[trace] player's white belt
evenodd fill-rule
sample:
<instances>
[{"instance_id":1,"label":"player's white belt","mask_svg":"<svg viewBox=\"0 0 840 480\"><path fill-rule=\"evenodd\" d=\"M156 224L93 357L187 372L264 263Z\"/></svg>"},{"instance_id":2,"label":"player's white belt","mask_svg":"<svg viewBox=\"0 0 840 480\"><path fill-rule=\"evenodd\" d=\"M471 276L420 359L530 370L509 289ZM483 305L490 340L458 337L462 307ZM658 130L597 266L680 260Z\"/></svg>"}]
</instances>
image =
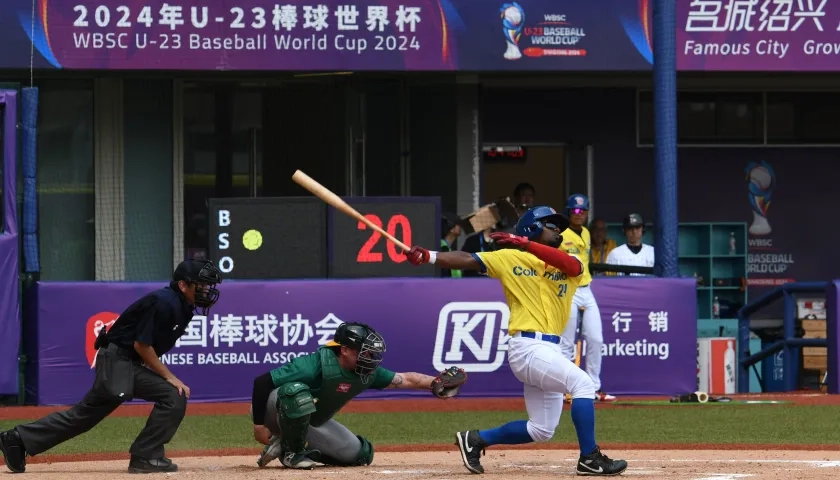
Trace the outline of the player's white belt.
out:
<instances>
[{"instance_id":1,"label":"player's white belt","mask_svg":"<svg viewBox=\"0 0 840 480\"><path fill-rule=\"evenodd\" d=\"M560 344L560 335L554 335L546 334L539 332L517 332L513 337L521 337L534 339L556 344Z\"/></svg>"}]
</instances>

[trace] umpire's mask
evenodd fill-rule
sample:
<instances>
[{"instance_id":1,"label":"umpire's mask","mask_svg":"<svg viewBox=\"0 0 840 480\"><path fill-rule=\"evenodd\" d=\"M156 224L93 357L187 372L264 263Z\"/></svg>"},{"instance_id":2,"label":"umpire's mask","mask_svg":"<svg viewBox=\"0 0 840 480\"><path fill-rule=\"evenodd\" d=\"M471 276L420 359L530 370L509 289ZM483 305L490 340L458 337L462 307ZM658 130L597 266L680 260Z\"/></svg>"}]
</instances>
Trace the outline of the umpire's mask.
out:
<instances>
[{"instance_id":1,"label":"umpire's mask","mask_svg":"<svg viewBox=\"0 0 840 480\"><path fill-rule=\"evenodd\" d=\"M383 337L371 327L360 323L342 323L337 329L333 340L327 343L327 346L345 346L358 351L355 373L359 375L363 384L369 383L374 372L383 359L386 347Z\"/></svg>"},{"instance_id":2,"label":"umpire's mask","mask_svg":"<svg viewBox=\"0 0 840 480\"><path fill-rule=\"evenodd\" d=\"M215 265L209 260L194 260L192 259L181 262L176 269L173 278L176 281L185 280L187 283L196 285L194 302L197 314L205 316L208 314L210 308L218 301L220 294L219 290L215 288L217 284L222 283L221 273Z\"/></svg>"}]
</instances>

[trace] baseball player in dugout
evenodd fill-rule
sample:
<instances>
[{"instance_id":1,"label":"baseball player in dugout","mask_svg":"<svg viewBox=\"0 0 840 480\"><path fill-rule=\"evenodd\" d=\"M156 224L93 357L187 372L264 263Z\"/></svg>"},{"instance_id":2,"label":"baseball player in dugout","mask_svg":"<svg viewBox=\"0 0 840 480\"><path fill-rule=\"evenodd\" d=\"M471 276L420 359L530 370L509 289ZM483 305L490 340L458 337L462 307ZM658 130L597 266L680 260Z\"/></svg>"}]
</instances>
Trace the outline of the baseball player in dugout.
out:
<instances>
[{"instance_id":1,"label":"baseball player in dugout","mask_svg":"<svg viewBox=\"0 0 840 480\"><path fill-rule=\"evenodd\" d=\"M570 226L562 233L563 239L562 250L577 257L583 265L583 271L572 300L570 319L563 334L562 348L569 360L574 362L576 341L577 319L581 309L583 317L580 323L580 335L585 346L586 372L594 382L595 390L595 401L614 401L615 397L602 391L600 376L602 361L603 332L599 308L591 288L592 277L589 270L591 246L590 233L585 226L590 205L588 197L581 194L574 194L567 199L566 212L570 220Z\"/></svg>"},{"instance_id":2,"label":"baseball player in dugout","mask_svg":"<svg viewBox=\"0 0 840 480\"><path fill-rule=\"evenodd\" d=\"M655 258L653 245L643 244L642 239L645 229L645 225L643 217L637 213L630 213L623 220L622 224L626 238L626 243L617 247L608 255L606 264L617 265L647 267L653 267ZM645 274L637 273L631 273L630 276L646 276ZM626 274L622 273L616 273L620 276Z\"/></svg>"},{"instance_id":3,"label":"baseball player in dugout","mask_svg":"<svg viewBox=\"0 0 840 480\"><path fill-rule=\"evenodd\" d=\"M598 476L619 475L627 469L627 461L614 460L601 453L595 438L595 386L590 376L568 359L560 347L561 336L569 320L573 298L584 271L583 263L574 255L568 254L561 249L563 238L561 233L569 227L569 219L548 206L537 206L527 210L516 223L515 233L496 232L492 234L495 241L507 248L490 252L438 252L415 246L405 253L413 265L434 264L444 268L475 270L500 281L510 312L508 328L508 363L513 373L523 384L528 420L517 420L494 428L455 432L455 442L465 467L473 474L485 473L479 459L486 448L495 445L525 444L533 442L547 442L553 437L564 406L564 393L572 396L571 415L581 451L576 468L576 474Z\"/></svg>"},{"instance_id":4,"label":"baseball player in dugout","mask_svg":"<svg viewBox=\"0 0 840 480\"><path fill-rule=\"evenodd\" d=\"M169 285L144 296L128 307L109 329L102 328L94 345L98 351L95 360L95 378L92 388L81 401L67 410L53 413L36 421L0 433L0 446L7 466L12 472L21 473L25 471L25 457L39 454L92 429L124 402L134 398L155 402L150 417L130 448L129 473L176 472L178 466L165 456L164 446L172 439L185 415L190 389L158 359L172 349L183 334L194 314L205 315L218 300L220 293L215 287L222 282L221 273L211 262L202 260L186 260L177 266Z\"/></svg>"},{"instance_id":5,"label":"baseball player in dugout","mask_svg":"<svg viewBox=\"0 0 840 480\"><path fill-rule=\"evenodd\" d=\"M347 467L368 465L373 461L374 447L368 439L352 432L332 417L352 399L368 389L403 388L429 391L438 398L447 399L456 395L467 378L462 369L451 367L435 377L418 373L396 373L381 366L386 347L382 335L369 326L361 323L343 323L337 328L333 340L309 355L298 357L286 364L256 378L253 387L251 412L255 440L266 445L257 461L257 465L262 468L278 457L284 467L299 469L312 469L316 463Z\"/></svg>"}]
</instances>

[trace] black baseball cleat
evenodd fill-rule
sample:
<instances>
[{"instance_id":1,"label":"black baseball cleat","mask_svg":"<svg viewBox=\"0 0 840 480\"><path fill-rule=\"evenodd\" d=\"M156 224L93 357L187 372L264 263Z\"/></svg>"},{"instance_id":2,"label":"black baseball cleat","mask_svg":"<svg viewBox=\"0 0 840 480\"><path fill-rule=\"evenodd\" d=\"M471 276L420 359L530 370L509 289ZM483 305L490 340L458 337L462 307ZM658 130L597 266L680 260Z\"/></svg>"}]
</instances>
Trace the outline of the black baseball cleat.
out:
<instances>
[{"instance_id":1,"label":"black baseball cleat","mask_svg":"<svg viewBox=\"0 0 840 480\"><path fill-rule=\"evenodd\" d=\"M628 465L626 461L622 460L613 460L601 453L600 449L597 445L594 450L588 455L580 457L576 469L577 475L594 476L615 476L620 475L626 470Z\"/></svg>"},{"instance_id":2,"label":"black baseball cleat","mask_svg":"<svg viewBox=\"0 0 840 480\"><path fill-rule=\"evenodd\" d=\"M455 444L459 447L460 452L464 465L471 473L478 474L484 473L484 469L480 462L481 455L485 453L486 445L480 436L478 430L470 430L472 431L456 432L456 440Z\"/></svg>"},{"instance_id":3,"label":"black baseball cleat","mask_svg":"<svg viewBox=\"0 0 840 480\"><path fill-rule=\"evenodd\" d=\"M26 451L22 441L18 433L15 429L0 432L0 451L3 454L7 468L14 473L24 473L26 466Z\"/></svg>"},{"instance_id":4,"label":"black baseball cleat","mask_svg":"<svg viewBox=\"0 0 840 480\"><path fill-rule=\"evenodd\" d=\"M178 466L169 459L165 457L148 460L132 455L130 461L128 469L128 473L135 474L162 473L178 472Z\"/></svg>"}]
</instances>

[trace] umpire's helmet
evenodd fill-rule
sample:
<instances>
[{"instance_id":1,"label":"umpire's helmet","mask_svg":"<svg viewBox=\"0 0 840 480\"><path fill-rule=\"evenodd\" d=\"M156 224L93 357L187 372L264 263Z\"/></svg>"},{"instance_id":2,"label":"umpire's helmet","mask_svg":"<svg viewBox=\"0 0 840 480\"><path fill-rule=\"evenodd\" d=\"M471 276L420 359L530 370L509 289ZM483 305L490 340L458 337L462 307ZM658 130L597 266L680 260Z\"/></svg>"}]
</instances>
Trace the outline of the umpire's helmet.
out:
<instances>
[{"instance_id":1,"label":"umpire's helmet","mask_svg":"<svg viewBox=\"0 0 840 480\"><path fill-rule=\"evenodd\" d=\"M567 217L558 213L552 208L548 206L542 205L533 207L526 211L519 219L515 227L515 235L527 237L530 240L535 240L542 232L545 227L553 228L555 227L561 232L565 230L569 225L569 221Z\"/></svg>"},{"instance_id":2,"label":"umpire's helmet","mask_svg":"<svg viewBox=\"0 0 840 480\"><path fill-rule=\"evenodd\" d=\"M580 194L574 194L567 198L566 207L566 214L568 215L571 210L575 209L590 210L590 203L588 197L584 195Z\"/></svg>"},{"instance_id":3,"label":"umpire's helmet","mask_svg":"<svg viewBox=\"0 0 840 480\"><path fill-rule=\"evenodd\" d=\"M210 308L219 300L220 292L215 286L222 283L221 271L210 260L188 259L181 262L176 268L173 274L173 282L184 281L189 284L196 284L194 301L199 315L207 315Z\"/></svg>"},{"instance_id":4,"label":"umpire's helmet","mask_svg":"<svg viewBox=\"0 0 840 480\"><path fill-rule=\"evenodd\" d=\"M357 360L355 371L360 376L363 383L367 384L370 380L372 375L383 359L386 347L383 337L370 326L360 323L341 323L336 330L333 340L329 341L325 346L332 347L345 346L358 352Z\"/></svg>"}]
</instances>

